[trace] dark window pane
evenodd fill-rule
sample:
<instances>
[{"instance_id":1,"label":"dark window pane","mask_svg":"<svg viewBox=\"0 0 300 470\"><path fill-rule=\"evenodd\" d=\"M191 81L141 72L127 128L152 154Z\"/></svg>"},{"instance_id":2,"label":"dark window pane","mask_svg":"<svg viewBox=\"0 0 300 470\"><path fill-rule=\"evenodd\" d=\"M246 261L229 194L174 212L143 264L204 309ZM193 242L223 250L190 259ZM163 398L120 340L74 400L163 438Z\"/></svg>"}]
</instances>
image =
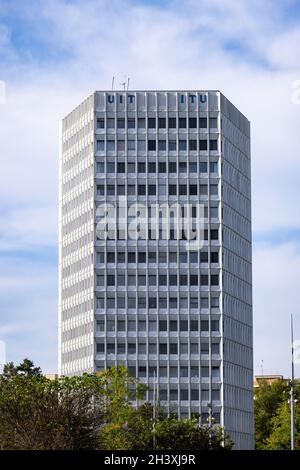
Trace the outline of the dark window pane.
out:
<instances>
[{"instance_id":1,"label":"dark window pane","mask_svg":"<svg viewBox=\"0 0 300 470\"><path fill-rule=\"evenodd\" d=\"M156 141L154 140L148 140L148 151L155 151L156 149Z\"/></svg>"},{"instance_id":2,"label":"dark window pane","mask_svg":"<svg viewBox=\"0 0 300 470\"><path fill-rule=\"evenodd\" d=\"M156 118L148 118L148 128L156 128Z\"/></svg>"},{"instance_id":3,"label":"dark window pane","mask_svg":"<svg viewBox=\"0 0 300 470\"><path fill-rule=\"evenodd\" d=\"M189 128L197 128L197 118L195 117L190 117L189 120Z\"/></svg>"},{"instance_id":4,"label":"dark window pane","mask_svg":"<svg viewBox=\"0 0 300 470\"><path fill-rule=\"evenodd\" d=\"M168 122L169 129L170 128L176 128L176 118L174 117L169 117Z\"/></svg>"}]
</instances>

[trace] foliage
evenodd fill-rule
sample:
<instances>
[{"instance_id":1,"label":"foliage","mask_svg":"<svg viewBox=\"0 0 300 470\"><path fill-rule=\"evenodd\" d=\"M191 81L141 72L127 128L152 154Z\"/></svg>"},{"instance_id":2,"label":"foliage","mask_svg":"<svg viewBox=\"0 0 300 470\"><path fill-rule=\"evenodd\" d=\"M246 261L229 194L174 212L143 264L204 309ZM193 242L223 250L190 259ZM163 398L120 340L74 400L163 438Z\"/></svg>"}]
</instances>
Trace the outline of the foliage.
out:
<instances>
[{"instance_id":1,"label":"foliage","mask_svg":"<svg viewBox=\"0 0 300 470\"><path fill-rule=\"evenodd\" d=\"M159 450L171 450L176 449L180 451L194 450L195 451L214 449L215 450L232 449L233 444L230 438L226 436L224 448L222 444L223 444L222 428L217 426L210 430L209 425L199 426L197 419L186 419L179 421L175 418L171 417L160 421L156 424L156 438L157 444L156 448Z\"/></svg>"},{"instance_id":2,"label":"foliage","mask_svg":"<svg viewBox=\"0 0 300 470\"><path fill-rule=\"evenodd\" d=\"M270 384L265 381L261 382L259 387L255 390L254 401L255 431L255 441L256 449L264 450L269 449L274 449L290 448L290 412L289 397L290 387L288 381L281 380L277 380ZM295 381L295 398L299 400L300 396L300 388L299 381Z\"/></svg>"},{"instance_id":3,"label":"foliage","mask_svg":"<svg viewBox=\"0 0 300 470\"><path fill-rule=\"evenodd\" d=\"M279 407L275 416L272 420L272 431L270 435L267 440L267 449L272 450L289 450L291 447L291 423L290 404L285 400ZM300 411L299 406L300 405L296 404L295 409L295 449L300 450Z\"/></svg>"},{"instance_id":4,"label":"foliage","mask_svg":"<svg viewBox=\"0 0 300 470\"><path fill-rule=\"evenodd\" d=\"M199 426L197 419L180 421L174 416L167 417L163 409L158 406L155 411L155 426L153 420L153 406L149 403L144 403L136 408L132 406L132 401L138 402L144 398L146 387L130 374L125 367L113 367L100 373L69 377L61 377L51 380L42 375L42 371L27 359L17 366L12 363L7 364L0 379L0 449L40 450L53 449L98 449L121 450L152 450L154 443L153 429L155 428L155 448L161 450L195 450L232 448L232 443L228 437L223 444L222 428L216 426L212 431L206 426Z\"/></svg>"},{"instance_id":5,"label":"foliage","mask_svg":"<svg viewBox=\"0 0 300 470\"><path fill-rule=\"evenodd\" d=\"M17 368L12 367L6 368L5 374L0 378L0 435L1 449L74 449L97 448L99 440L99 427L103 414L101 405L94 406L93 399L95 388L94 378L83 377L63 378L52 381L44 377L32 365L29 370L24 363Z\"/></svg>"}]
</instances>

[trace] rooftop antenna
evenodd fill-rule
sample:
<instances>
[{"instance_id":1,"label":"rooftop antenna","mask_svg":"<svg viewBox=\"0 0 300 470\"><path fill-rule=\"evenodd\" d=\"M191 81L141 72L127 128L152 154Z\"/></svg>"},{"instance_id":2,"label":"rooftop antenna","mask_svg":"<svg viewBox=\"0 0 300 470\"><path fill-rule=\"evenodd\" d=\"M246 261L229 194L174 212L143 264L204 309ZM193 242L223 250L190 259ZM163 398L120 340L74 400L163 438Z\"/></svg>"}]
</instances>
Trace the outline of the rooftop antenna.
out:
<instances>
[{"instance_id":1,"label":"rooftop antenna","mask_svg":"<svg viewBox=\"0 0 300 470\"><path fill-rule=\"evenodd\" d=\"M128 77L127 82L127 86L126 91L128 91L129 87L130 77Z\"/></svg>"},{"instance_id":2,"label":"rooftop antenna","mask_svg":"<svg viewBox=\"0 0 300 470\"><path fill-rule=\"evenodd\" d=\"M115 77L113 75L112 80L112 92L114 89Z\"/></svg>"},{"instance_id":3,"label":"rooftop antenna","mask_svg":"<svg viewBox=\"0 0 300 470\"><path fill-rule=\"evenodd\" d=\"M264 361L262 358L261 363L261 374L263 377L264 373Z\"/></svg>"}]
</instances>

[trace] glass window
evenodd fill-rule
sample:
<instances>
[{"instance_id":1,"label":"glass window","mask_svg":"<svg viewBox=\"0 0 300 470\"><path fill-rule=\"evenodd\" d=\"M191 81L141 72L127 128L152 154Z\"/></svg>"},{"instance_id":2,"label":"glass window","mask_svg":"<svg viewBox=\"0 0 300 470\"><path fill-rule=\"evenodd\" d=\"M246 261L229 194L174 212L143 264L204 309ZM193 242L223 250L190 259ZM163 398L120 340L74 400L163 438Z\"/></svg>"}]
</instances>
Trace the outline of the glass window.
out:
<instances>
[{"instance_id":1,"label":"glass window","mask_svg":"<svg viewBox=\"0 0 300 470\"><path fill-rule=\"evenodd\" d=\"M135 354L136 352L136 344L134 343L128 343L128 354Z\"/></svg>"},{"instance_id":2,"label":"glass window","mask_svg":"<svg viewBox=\"0 0 300 470\"><path fill-rule=\"evenodd\" d=\"M110 173L115 173L115 163L113 162L107 162L107 172Z\"/></svg>"},{"instance_id":3,"label":"glass window","mask_svg":"<svg viewBox=\"0 0 300 470\"><path fill-rule=\"evenodd\" d=\"M176 117L169 117L168 120L168 127L171 128L176 128Z\"/></svg>"},{"instance_id":4,"label":"glass window","mask_svg":"<svg viewBox=\"0 0 300 470\"><path fill-rule=\"evenodd\" d=\"M132 274L128 275L128 285L131 286L135 286L136 284L136 276L135 274Z\"/></svg>"},{"instance_id":5,"label":"glass window","mask_svg":"<svg viewBox=\"0 0 300 470\"><path fill-rule=\"evenodd\" d=\"M122 309L125 308L125 297L118 297L117 300L117 307L118 309Z\"/></svg>"},{"instance_id":6,"label":"glass window","mask_svg":"<svg viewBox=\"0 0 300 470\"><path fill-rule=\"evenodd\" d=\"M187 147L187 143L186 140L179 140L179 150L182 151L186 151Z\"/></svg>"},{"instance_id":7,"label":"glass window","mask_svg":"<svg viewBox=\"0 0 300 470\"><path fill-rule=\"evenodd\" d=\"M165 151L166 149L166 141L164 140L159 140L158 143L158 150L161 151Z\"/></svg>"},{"instance_id":8,"label":"glass window","mask_svg":"<svg viewBox=\"0 0 300 470\"><path fill-rule=\"evenodd\" d=\"M119 162L117 165L117 172L120 173L125 173L125 163L123 162Z\"/></svg>"},{"instance_id":9,"label":"glass window","mask_svg":"<svg viewBox=\"0 0 300 470\"><path fill-rule=\"evenodd\" d=\"M114 263L115 261L115 253L113 252L108 252L107 255L107 262L110 263Z\"/></svg>"},{"instance_id":10,"label":"glass window","mask_svg":"<svg viewBox=\"0 0 300 470\"><path fill-rule=\"evenodd\" d=\"M177 163L175 162L169 162L169 172L172 173L176 173L177 171Z\"/></svg>"},{"instance_id":11,"label":"glass window","mask_svg":"<svg viewBox=\"0 0 300 470\"><path fill-rule=\"evenodd\" d=\"M206 184L200 184L200 195L207 195L207 193L208 189Z\"/></svg>"},{"instance_id":12,"label":"glass window","mask_svg":"<svg viewBox=\"0 0 300 470\"><path fill-rule=\"evenodd\" d=\"M135 151L136 145L136 144L135 140L128 140L127 143L127 150L130 151Z\"/></svg>"},{"instance_id":13,"label":"glass window","mask_svg":"<svg viewBox=\"0 0 300 470\"><path fill-rule=\"evenodd\" d=\"M189 126L190 130L192 128L197 128L197 118L195 117L190 117L189 120Z\"/></svg>"},{"instance_id":14,"label":"glass window","mask_svg":"<svg viewBox=\"0 0 300 470\"><path fill-rule=\"evenodd\" d=\"M107 275L107 285L110 286L114 286L115 284L115 275L111 274Z\"/></svg>"},{"instance_id":15,"label":"glass window","mask_svg":"<svg viewBox=\"0 0 300 470\"><path fill-rule=\"evenodd\" d=\"M211 262L214 263L218 263L219 259L218 260L219 256L219 253L217 252L211 252Z\"/></svg>"},{"instance_id":16,"label":"glass window","mask_svg":"<svg viewBox=\"0 0 300 470\"><path fill-rule=\"evenodd\" d=\"M155 151L156 149L156 141L154 140L148 140L148 151Z\"/></svg>"},{"instance_id":17,"label":"glass window","mask_svg":"<svg viewBox=\"0 0 300 470\"><path fill-rule=\"evenodd\" d=\"M167 354L167 344L163 343L164 344L160 343L159 346L159 354Z\"/></svg>"},{"instance_id":18,"label":"glass window","mask_svg":"<svg viewBox=\"0 0 300 470\"><path fill-rule=\"evenodd\" d=\"M166 163L164 162L159 162L159 167L158 169L159 173L166 173Z\"/></svg>"},{"instance_id":19,"label":"glass window","mask_svg":"<svg viewBox=\"0 0 300 470\"><path fill-rule=\"evenodd\" d=\"M171 151L176 151L176 140L169 140L168 150Z\"/></svg>"},{"instance_id":20,"label":"glass window","mask_svg":"<svg viewBox=\"0 0 300 470\"><path fill-rule=\"evenodd\" d=\"M218 185L216 184L211 184L210 187L210 194L213 195L218 195Z\"/></svg>"},{"instance_id":21,"label":"glass window","mask_svg":"<svg viewBox=\"0 0 300 470\"><path fill-rule=\"evenodd\" d=\"M115 140L107 140L107 151L115 151Z\"/></svg>"},{"instance_id":22,"label":"glass window","mask_svg":"<svg viewBox=\"0 0 300 470\"><path fill-rule=\"evenodd\" d=\"M148 195L151 196L155 196L156 194L156 185L153 185L149 184L148 187Z\"/></svg>"},{"instance_id":23,"label":"glass window","mask_svg":"<svg viewBox=\"0 0 300 470\"><path fill-rule=\"evenodd\" d=\"M104 343L97 343L97 353L104 353Z\"/></svg>"},{"instance_id":24,"label":"glass window","mask_svg":"<svg viewBox=\"0 0 300 470\"><path fill-rule=\"evenodd\" d=\"M128 129L135 129L135 118L128 118L127 125L128 125Z\"/></svg>"},{"instance_id":25,"label":"glass window","mask_svg":"<svg viewBox=\"0 0 300 470\"><path fill-rule=\"evenodd\" d=\"M207 128L207 118L205 117L200 117L199 123L199 127L202 128Z\"/></svg>"},{"instance_id":26,"label":"glass window","mask_svg":"<svg viewBox=\"0 0 300 470\"><path fill-rule=\"evenodd\" d=\"M197 163L195 162L190 162L189 165L189 173L197 173Z\"/></svg>"},{"instance_id":27,"label":"glass window","mask_svg":"<svg viewBox=\"0 0 300 470\"><path fill-rule=\"evenodd\" d=\"M201 251L200 254L200 262L207 263L208 261L208 252L204 251Z\"/></svg>"},{"instance_id":28,"label":"glass window","mask_svg":"<svg viewBox=\"0 0 300 470\"><path fill-rule=\"evenodd\" d=\"M107 195L110 196L114 196L115 194L115 185L107 185Z\"/></svg>"},{"instance_id":29,"label":"glass window","mask_svg":"<svg viewBox=\"0 0 300 470\"><path fill-rule=\"evenodd\" d=\"M117 195L125 195L125 185L118 185L117 188Z\"/></svg>"},{"instance_id":30,"label":"glass window","mask_svg":"<svg viewBox=\"0 0 300 470\"><path fill-rule=\"evenodd\" d=\"M214 286L218 286L219 284L219 275L217 274L212 274L211 277L211 285Z\"/></svg>"},{"instance_id":31,"label":"glass window","mask_svg":"<svg viewBox=\"0 0 300 470\"><path fill-rule=\"evenodd\" d=\"M217 173L218 171L217 166L217 162L210 162L210 173Z\"/></svg>"},{"instance_id":32,"label":"glass window","mask_svg":"<svg viewBox=\"0 0 300 470\"><path fill-rule=\"evenodd\" d=\"M209 377L209 367L205 366L202 366L201 369L201 376L204 377ZM205 394L203 394L204 390L202 393L202 399L205 399L203 395Z\"/></svg>"},{"instance_id":33,"label":"glass window","mask_svg":"<svg viewBox=\"0 0 300 470\"><path fill-rule=\"evenodd\" d=\"M146 186L144 185L138 185L138 195L141 196L145 196L146 194Z\"/></svg>"},{"instance_id":34,"label":"glass window","mask_svg":"<svg viewBox=\"0 0 300 470\"><path fill-rule=\"evenodd\" d=\"M166 128L166 118L161 117L159 118L158 119L158 127L161 128Z\"/></svg>"},{"instance_id":35,"label":"glass window","mask_svg":"<svg viewBox=\"0 0 300 470\"><path fill-rule=\"evenodd\" d=\"M211 139L210 142L210 150L213 151L217 151L218 149L218 141L215 139Z\"/></svg>"},{"instance_id":36,"label":"glass window","mask_svg":"<svg viewBox=\"0 0 300 470\"><path fill-rule=\"evenodd\" d=\"M156 162L148 162L148 172L151 173L156 173Z\"/></svg>"},{"instance_id":37,"label":"glass window","mask_svg":"<svg viewBox=\"0 0 300 470\"><path fill-rule=\"evenodd\" d=\"M125 129L125 119L123 118L118 118L117 121L117 125L118 129Z\"/></svg>"},{"instance_id":38,"label":"glass window","mask_svg":"<svg viewBox=\"0 0 300 470\"><path fill-rule=\"evenodd\" d=\"M112 129L116 128L115 127L115 119L113 118L107 118L107 128Z\"/></svg>"},{"instance_id":39,"label":"glass window","mask_svg":"<svg viewBox=\"0 0 300 470\"><path fill-rule=\"evenodd\" d=\"M179 117L179 128L186 128L186 118L184 117Z\"/></svg>"},{"instance_id":40,"label":"glass window","mask_svg":"<svg viewBox=\"0 0 300 470\"><path fill-rule=\"evenodd\" d=\"M169 185L169 195L176 195L177 193L176 189L177 189L176 185Z\"/></svg>"},{"instance_id":41,"label":"glass window","mask_svg":"<svg viewBox=\"0 0 300 470\"><path fill-rule=\"evenodd\" d=\"M210 233L211 235L211 240L218 240L218 230L216 229L212 229Z\"/></svg>"},{"instance_id":42,"label":"glass window","mask_svg":"<svg viewBox=\"0 0 300 470\"><path fill-rule=\"evenodd\" d=\"M156 252L149 252L148 256L149 260L149 263L156 263Z\"/></svg>"},{"instance_id":43,"label":"glass window","mask_svg":"<svg viewBox=\"0 0 300 470\"><path fill-rule=\"evenodd\" d=\"M209 124L210 128L217 128L217 118L215 117L210 117L209 120Z\"/></svg>"},{"instance_id":44,"label":"glass window","mask_svg":"<svg viewBox=\"0 0 300 470\"><path fill-rule=\"evenodd\" d=\"M105 192L105 188L104 185L97 185L97 196L103 196Z\"/></svg>"},{"instance_id":45,"label":"glass window","mask_svg":"<svg viewBox=\"0 0 300 470\"><path fill-rule=\"evenodd\" d=\"M135 309L136 307L136 298L134 297L129 297L128 300L128 308L131 309Z\"/></svg>"},{"instance_id":46,"label":"glass window","mask_svg":"<svg viewBox=\"0 0 300 470\"><path fill-rule=\"evenodd\" d=\"M144 140L139 139L138 142L138 151L145 151L146 149L146 141Z\"/></svg>"},{"instance_id":47,"label":"glass window","mask_svg":"<svg viewBox=\"0 0 300 470\"><path fill-rule=\"evenodd\" d=\"M148 128L156 128L156 118L149 118L148 116Z\"/></svg>"},{"instance_id":48,"label":"glass window","mask_svg":"<svg viewBox=\"0 0 300 470\"><path fill-rule=\"evenodd\" d=\"M100 129L104 129L104 118L97 118L97 128Z\"/></svg>"},{"instance_id":49,"label":"glass window","mask_svg":"<svg viewBox=\"0 0 300 470\"><path fill-rule=\"evenodd\" d=\"M207 140L205 139L200 139L199 144L199 150L202 151L206 151L207 149Z\"/></svg>"},{"instance_id":50,"label":"glass window","mask_svg":"<svg viewBox=\"0 0 300 470\"><path fill-rule=\"evenodd\" d=\"M104 140L97 140L97 151L104 151Z\"/></svg>"},{"instance_id":51,"label":"glass window","mask_svg":"<svg viewBox=\"0 0 300 470\"><path fill-rule=\"evenodd\" d=\"M194 139L190 139L189 142L189 150L192 151L196 151L197 149L197 141Z\"/></svg>"},{"instance_id":52,"label":"glass window","mask_svg":"<svg viewBox=\"0 0 300 470\"><path fill-rule=\"evenodd\" d=\"M186 162L179 162L179 172L182 173L186 173L187 169L187 165Z\"/></svg>"},{"instance_id":53,"label":"glass window","mask_svg":"<svg viewBox=\"0 0 300 470\"><path fill-rule=\"evenodd\" d=\"M138 173L145 173L146 171L146 164L143 162L138 162Z\"/></svg>"},{"instance_id":54,"label":"glass window","mask_svg":"<svg viewBox=\"0 0 300 470\"><path fill-rule=\"evenodd\" d=\"M193 196L197 195L197 185L190 185L189 188L190 195Z\"/></svg>"},{"instance_id":55,"label":"glass window","mask_svg":"<svg viewBox=\"0 0 300 470\"><path fill-rule=\"evenodd\" d=\"M207 173L207 162L200 162L200 173Z\"/></svg>"},{"instance_id":56,"label":"glass window","mask_svg":"<svg viewBox=\"0 0 300 470\"><path fill-rule=\"evenodd\" d=\"M123 343L118 343L117 346L117 353L120 354L125 354L125 344Z\"/></svg>"},{"instance_id":57,"label":"glass window","mask_svg":"<svg viewBox=\"0 0 300 470\"><path fill-rule=\"evenodd\" d=\"M96 169L97 173L103 173L105 172L104 167L104 162L97 162L97 166Z\"/></svg>"},{"instance_id":58,"label":"glass window","mask_svg":"<svg viewBox=\"0 0 300 470\"><path fill-rule=\"evenodd\" d=\"M130 196L134 196L136 193L136 189L135 185L128 185L128 195Z\"/></svg>"},{"instance_id":59,"label":"glass window","mask_svg":"<svg viewBox=\"0 0 300 470\"><path fill-rule=\"evenodd\" d=\"M140 129L144 129L145 127L145 118L138 118L138 128Z\"/></svg>"}]
</instances>

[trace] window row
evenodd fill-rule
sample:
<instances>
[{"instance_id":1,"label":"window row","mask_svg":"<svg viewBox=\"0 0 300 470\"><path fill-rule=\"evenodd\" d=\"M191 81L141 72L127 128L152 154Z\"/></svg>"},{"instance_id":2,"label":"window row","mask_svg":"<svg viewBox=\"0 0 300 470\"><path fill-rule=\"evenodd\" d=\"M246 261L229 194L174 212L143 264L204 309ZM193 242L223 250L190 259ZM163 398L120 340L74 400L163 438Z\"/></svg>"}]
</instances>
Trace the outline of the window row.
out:
<instances>
[{"instance_id":1,"label":"window row","mask_svg":"<svg viewBox=\"0 0 300 470\"><path fill-rule=\"evenodd\" d=\"M97 196L105 196L105 188L107 196L120 196L126 194L126 187L128 196L154 196L158 195L163 196L169 195L170 196L198 196L196 195L204 196L208 195L208 184L199 184L199 192L197 184L189 184L191 185L183 184L168 184L168 188L166 184L152 184L147 184L129 185L121 184L106 184L108 185L101 184L97 185ZM209 189L210 195L214 196L218 196L218 184L210 184Z\"/></svg>"},{"instance_id":2,"label":"window row","mask_svg":"<svg viewBox=\"0 0 300 470\"><path fill-rule=\"evenodd\" d=\"M152 354L167 355L171 354L175 355L180 354L188 354L188 344L184 343L180 344L180 348L178 347L178 343L159 343L157 346L157 343L148 343L148 354ZM116 346L115 342L111 342L106 344L106 354L125 354L127 345L127 354L147 354L146 349L146 344L142 343L138 344L138 348L135 342L123 343L118 343ZM105 353L105 342L97 342L97 353ZM212 354L219 354L219 344L212 343ZM192 369L196 370L198 366L191 366L191 377L192 375ZM209 349L207 351L201 351L202 354L209 353ZM196 351L196 343L191 343L191 345L195 346ZM186 377L189 375L181 375L181 377ZM178 376L176 375L170 375L171 377ZM184 371L186 368L188 371L188 367L184 367ZM209 347L208 343L203 343L205 344ZM175 374L175 370L172 372ZM144 351L146 352L139 352Z\"/></svg>"},{"instance_id":3,"label":"window row","mask_svg":"<svg viewBox=\"0 0 300 470\"><path fill-rule=\"evenodd\" d=\"M148 322L144 320L135 321L137 320L133 318L127 320L127 331L126 328L126 324L125 320L106 320L102 319L97 321L96 327L98 332L110 332L141 331L146 331L148 325L148 331L168 332L166 331L175 332L181 332L194 331L198 332L200 326L200 331L209 331L209 321L205 320L191 319L190 321L186 320L159 320L158 322L155 320L148 320ZM211 320L211 331L219 331L219 320Z\"/></svg>"},{"instance_id":4,"label":"window row","mask_svg":"<svg viewBox=\"0 0 300 470\"><path fill-rule=\"evenodd\" d=\"M118 162L117 165L113 162L106 162L106 168L105 166L105 162L97 162L96 168L96 172L100 174L113 173L117 172L119 174L131 173L146 174L146 167L149 174L155 174L158 172L159 174L174 173L198 173L197 162L189 162L189 166L186 162L182 162L169 161L167 166L167 162L148 162L147 167L145 162L127 162L127 168L125 162ZM212 174L218 174L218 162L209 162L209 172ZM208 166L207 162L199 162L199 173L208 174Z\"/></svg>"},{"instance_id":5,"label":"window row","mask_svg":"<svg viewBox=\"0 0 300 470\"><path fill-rule=\"evenodd\" d=\"M128 117L126 121L125 118L97 118L97 129L116 129L125 129L127 124L127 129L145 129L147 124L148 129L157 129L155 128L164 129L177 129L175 128L184 129L188 128L191 129L198 129L196 128L206 129L209 121L209 128L216 129L218 126L217 117L210 117L208 122L207 117L200 117L198 123L196 117L189 117L188 119L185 117L159 117L157 120L155 117L141 118L136 119Z\"/></svg>"},{"instance_id":6,"label":"window row","mask_svg":"<svg viewBox=\"0 0 300 470\"><path fill-rule=\"evenodd\" d=\"M135 274L98 274L96 277L97 285L98 287L109 286L126 286L126 276L127 278L127 285L147 286L147 276L148 278L148 285L157 286L189 286L208 286L210 281L210 285L215 286L219 286L219 274L211 274L210 277L206 274L201 274L199 277L198 274L189 274L191 275L183 274L178 275L176 274L159 274L158 276L154 275L140 275L136 276ZM106 279L106 285L105 282L105 277Z\"/></svg>"},{"instance_id":7,"label":"window row","mask_svg":"<svg viewBox=\"0 0 300 470\"><path fill-rule=\"evenodd\" d=\"M209 298L204 296L200 298L200 303L198 297L189 296L191 298L181 296L178 300L176 296L169 296L169 304L166 297L159 297L156 303L159 309L167 309L168 305L170 309L177 309L178 307L182 309L199 309L197 308L205 309L209 308ZM119 296L116 298L110 294L106 298L106 304L104 297L97 297L96 302L96 307L103 310L106 306L107 309L122 309L126 308L126 301L125 297ZM146 308L147 301L146 297L139 295L137 300L135 296L128 296L127 301L127 306L129 309ZM211 296L211 308L219 308L219 296ZM147 302L150 302L150 297Z\"/></svg>"},{"instance_id":8,"label":"window row","mask_svg":"<svg viewBox=\"0 0 300 470\"><path fill-rule=\"evenodd\" d=\"M209 259L209 252L200 250L199 254L197 251L183 252L169 252L169 258L167 261L167 252L159 252L158 259L159 263L180 263L200 263L198 262L208 263ZM106 254L106 263L126 263L126 255L125 251L118 251L117 253L108 251ZM134 263L147 263L147 253L142 251L136 252L129 252L127 254L127 261L129 264ZM96 264L105 264L105 252L96 252ZM219 263L219 251L212 251L210 254L210 263ZM148 252L148 263L157 263L157 252Z\"/></svg>"},{"instance_id":9,"label":"window row","mask_svg":"<svg viewBox=\"0 0 300 470\"><path fill-rule=\"evenodd\" d=\"M195 139L189 139L188 144L186 139L180 139L177 146L177 140L173 140L169 139L168 144L168 151L177 151L177 147L180 152L181 151L207 151L209 147L210 151L218 151L218 143L217 139L210 139L208 148L208 139L200 139L199 141ZM149 139L147 142L147 147L148 151L167 151L167 141L163 140ZM106 151L113 152L116 150L125 152L125 140L119 140L115 141L115 139L109 138L106 142ZM105 139L98 139L96 148L97 152L101 152L105 151ZM129 140L127 142L127 151L136 151L136 139ZM138 151L146 151L146 141L141 139L137 140L137 147Z\"/></svg>"}]
</instances>

